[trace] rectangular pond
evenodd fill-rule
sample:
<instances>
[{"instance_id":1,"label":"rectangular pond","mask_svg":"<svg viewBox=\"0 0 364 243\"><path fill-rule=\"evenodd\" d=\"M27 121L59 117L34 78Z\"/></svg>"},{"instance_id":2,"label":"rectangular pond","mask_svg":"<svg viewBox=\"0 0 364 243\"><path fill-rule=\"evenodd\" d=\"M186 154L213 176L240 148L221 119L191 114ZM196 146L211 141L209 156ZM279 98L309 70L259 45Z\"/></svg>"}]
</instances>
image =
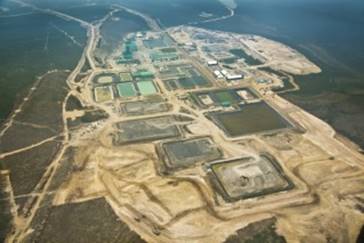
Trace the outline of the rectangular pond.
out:
<instances>
[{"instance_id":1,"label":"rectangular pond","mask_svg":"<svg viewBox=\"0 0 364 243\"><path fill-rule=\"evenodd\" d=\"M247 157L223 161L213 162L206 166L211 169L208 174L212 185L215 189L226 201L231 202L244 199L262 196L292 189L294 186L290 179L285 174L278 162L273 157L262 155L259 158Z\"/></svg>"},{"instance_id":2,"label":"rectangular pond","mask_svg":"<svg viewBox=\"0 0 364 243\"><path fill-rule=\"evenodd\" d=\"M154 81L139 81L141 82L137 82L137 86L139 91L141 95L149 95L157 93L157 90L153 82Z\"/></svg>"},{"instance_id":3,"label":"rectangular pond","mask_svg":"<svg viewBox=\"0 0 364 243\"><path fill-rule=\"evenodd\" d=\"M134 83L128 82L124 82L126 83L121 83L117 85L117 89L119 94L119 96L124 97L132 97L137 95L137 93L133 84Z\"/></svg>"},{"instance_id":4,"label":"rectangular pond","mask_svg":"<svg viewBox=\"0 0 364 243\"><path fill-rule=\"evenodd\" d=\"M282 129L286 128L291 127L290 123L276 111L265 102L259 102L257 103L241 105L239 110L224 112L211 112L206 115L211 118L214 123L224 131L227 136L232 137L239 137L245 135L264 132Z\"/></svg>"}]
</instances>

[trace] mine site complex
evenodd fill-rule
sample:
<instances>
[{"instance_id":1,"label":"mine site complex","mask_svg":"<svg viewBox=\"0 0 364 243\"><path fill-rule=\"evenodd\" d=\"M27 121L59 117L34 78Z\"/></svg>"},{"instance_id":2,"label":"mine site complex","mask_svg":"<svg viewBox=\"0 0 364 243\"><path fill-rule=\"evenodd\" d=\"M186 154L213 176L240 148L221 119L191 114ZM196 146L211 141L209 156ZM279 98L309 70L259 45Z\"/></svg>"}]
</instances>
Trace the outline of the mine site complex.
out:
<instances>
[{"instance_id":1,"label":"mine site complex","mask_svg":"<svg viewBox=\"0 0 364 243\"><path fill-rule=\"evenodd\" d=\"M14 213L14 230L8 237L10 241L37 241L52 231L55 214L50 213L47 220L36 222L40 210L45 204L52 208L68 207L102 199L106 204L117 223L125 225L124 234L130 234L129 242L233 242L243 228L253 223L272 219L275 223L275 231L289 242L305 242L307 236L311 242L325 242L329 238L336 242L353 242L363 222L364 194L363 190L364 182L363 157L348 140L337 135L329 125L280 97L280 93L300 88L294 82L293 75L304 75L320 72L320 68L298 52L280 43L258 36L215 31L188 26L160 29L157 23L140 13L133 12L146 19L152 30L128 34L117 51L103 61L93 55L99 35L97 27L83 23L89 30L89 41L82 61L68 79L69 92L62 110L64 126L62 152L57 154L30 191L12 184L14 173L4 170ZM4 159L17 151L8 150L0 155ZM89 206L96 213L100 209Z\"/></svg>"}]
</instances>

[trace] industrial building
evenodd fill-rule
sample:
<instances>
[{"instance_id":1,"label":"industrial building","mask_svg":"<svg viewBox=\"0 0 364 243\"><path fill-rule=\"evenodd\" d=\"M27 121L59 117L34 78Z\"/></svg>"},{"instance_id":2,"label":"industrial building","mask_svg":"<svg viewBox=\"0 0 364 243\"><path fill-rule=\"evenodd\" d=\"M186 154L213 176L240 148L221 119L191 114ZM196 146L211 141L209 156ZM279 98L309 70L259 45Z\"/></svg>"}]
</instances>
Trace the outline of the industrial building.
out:
<instances>
[{"instance_id":1,"label":"industrial building","mask_svg":"<svg viewBox=\"0 0 364 243\"><path fill-rule=\"evenodd\" d=\"M224 78L223 74L218 70L215 70L214 73L215 77L219 79L220 79Z\"/></svg>"},{"instance_id":2,"label":"industrial building","mask_svg":"<svg viewBox=\"0 0 364 243\"><path fill-rule=\"evenodd\" d=\"M214 60L209 60L208 62L207 60L207 65L210 66L218 65L218 61Z\"/></svg>"},{"instance_id":3,"label":"industrial building","mask_svg":"<svg viewBox=\"0 0 364 243\"><path fill-rule=\"evenodd\" d=\"M241 79L243 79L244 76L241 74L232 74L227 71L227 70L224 69L219 72L229 81Z\"/></svg>"},{"instance_id":4,"label":"industrial building","mask_svg":"<svg viewBox=\"0 0 364 243\"><path fill-rule=\"evenodd\" d=\"M131 39L126 39L123 46L123 50L121 55L119 59L117 61L118 64L125 64L136 63L140 62L138 60L134 58L134 53L138 51L138 49L136 43L135 38L129 38Z\"/></svg>"},{"instance_id":5,"label":"industrial building","mask_svg":"<svg viewBox=\"0 0 364 243\"><path fill-rule=\"evenodd\" d=\"M160 67L159 75L160 79L162 79L166 86L167 90L186 89L194 89L198 87L210 87L211 85L208 79L203 76L193 65L189 64L174 64L172 65L168 65Z\"/></svg>"},{"instance_id":6,"label":"industrial building","mask_svg":"<svg viewBox=\"0 0 364 243\"><path fill-rule=\"evenodd\" d=\"M243 75L239 74L232 74L234 75L230 74L226 76L226 79L230 81L233 80L243 79Z\"/></svg>"},{"instance_id":7,"label":"industrial building","mask_svg":"<svg viewBox=\"0 0 364 243\"><path fill-rule=\"evenodd\" d=\"M158 50L151 53L150 54L150 58L152 61L153 62L161 62L170 61L174 61L179 59L179 57L176 52L163 52L159 50Z\"/></svg>"}]
</instances>

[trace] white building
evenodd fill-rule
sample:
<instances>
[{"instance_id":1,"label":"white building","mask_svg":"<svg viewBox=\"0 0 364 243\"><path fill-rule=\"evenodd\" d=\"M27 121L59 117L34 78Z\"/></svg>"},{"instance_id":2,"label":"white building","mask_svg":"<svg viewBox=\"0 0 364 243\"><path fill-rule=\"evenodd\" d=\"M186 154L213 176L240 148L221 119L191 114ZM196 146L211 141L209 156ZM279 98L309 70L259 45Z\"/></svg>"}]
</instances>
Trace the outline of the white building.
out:
<instances>
[{"instance_id":1,"label":"white building","mask_svg":"<svg viewBox=\"0 0 364 243\"><path fill-rule=\"evenodd\" d=\"M215 60L210 60L208 61L207 62L208 66L213 66L218 64L219 63Z\"/></svg>"},{"instance_id":2,"label":"white building","mask_svg":"<svg viewBox=\"0 0 364 243\"><path fill-rule=\"evenodd\" d=\"M243 75L239 74L231 75L229 74L226 76L227 80L233 80L242 79L243 77Z\"/></svg>"},{"instance_id":3,"label":"white building","mask_svg":"<svg viewBox=\"0 0 364 243\"><path fill-rule=\"evenodd\" d=\"M214 73L215 77L219 79L223 78L223 77L222 73L218 70L215 70Z\"/></svg>"},{"instance_id":4,"label":"white building","mask_svg":"<svg viewBox=\"0 0 364 243\"><path fill-rule=\"evenodd\" d=\"M226 77L229 75L227 71L226 70L222 70L221 73Z\"/></svg>"}]
</instances>

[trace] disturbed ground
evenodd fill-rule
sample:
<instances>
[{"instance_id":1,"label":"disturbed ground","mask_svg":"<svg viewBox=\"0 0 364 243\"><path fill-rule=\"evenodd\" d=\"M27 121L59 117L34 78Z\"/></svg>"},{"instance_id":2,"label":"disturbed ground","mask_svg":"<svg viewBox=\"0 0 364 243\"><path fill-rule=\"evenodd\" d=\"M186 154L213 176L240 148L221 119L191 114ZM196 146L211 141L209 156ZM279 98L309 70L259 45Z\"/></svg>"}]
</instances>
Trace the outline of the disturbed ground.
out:
<instances>
[{"instance_id":1,"label":"disturbed ground","mask_svg":"<svg viewBox=\"0 0 364 243\"><path fill-rule=\"evenodd\" d=\"M147 16L121 6L115 6L102 20L91 23L51 10L34 9L79 22L89 32L89 40L79 64L71 73L60 71L51 72L40 79L1 130L0 183L3 189L0 195L1 219L1 238L12 242L196 242L355 242L364 221L364 158L350 143L342 139L338 140L335 131L327 124L272 92L262 92L262 86L251 82L250 78L234 85L255 88L258 96L293 124L292 128L231 138L205 116L204 112L186 97L191 90L167 90L162 80L157 77L155 82L163 102L167 103L167 108L159 112L130 114L121 111L120 106L132 100L99 103L94 100L92 78L98 73L106 71L113 72L124 71L130 67L95 62L93 54L99 40L102 23L122 9L143 18L157 34L160 30L157 23ZM207 137L216 144L224 159L246 156L254 158L263 153L268 153L277 160L284 173L292 182L294 187L287 190L232 202L227 201L213 188L204 164L210 161L201 161L182 169L167 173L162 169L164 153L157 149L163 142L197 137ZM239 41L255 50L271 50L275 47L284 51L281 57L277 51L265 51L269 67L282 70L288 55L297 55L285 70L294 74L319 72L319 68L291 49L265 39L255 44L246 36ZM201 61L189 56L177 43L172 43L174 48L213 84L207 90L232 86L221 81L217 81ZM150 121L137 133L141 138L124 139L122 144L114 138L126 127L118 124L132 124L135 120ZM143 128L149 131L153 128L168 135L153 136L148 133L148 140L144 139ZM158 72L148 58L143 56L139 58L145 60L144 66ZM131 101L149 101L144 97L138 97ZM254 74L258 67L251 67L248 71ZM168 122L161 122L161 117L169 117ZM169 33L176 33L176 29L170 29ZM224 33L219 33L222 37L231 35ZM186 41L175 37L180 42ZM172 128L173 133L167 133Z\"/></svg>"}]
</instances>

